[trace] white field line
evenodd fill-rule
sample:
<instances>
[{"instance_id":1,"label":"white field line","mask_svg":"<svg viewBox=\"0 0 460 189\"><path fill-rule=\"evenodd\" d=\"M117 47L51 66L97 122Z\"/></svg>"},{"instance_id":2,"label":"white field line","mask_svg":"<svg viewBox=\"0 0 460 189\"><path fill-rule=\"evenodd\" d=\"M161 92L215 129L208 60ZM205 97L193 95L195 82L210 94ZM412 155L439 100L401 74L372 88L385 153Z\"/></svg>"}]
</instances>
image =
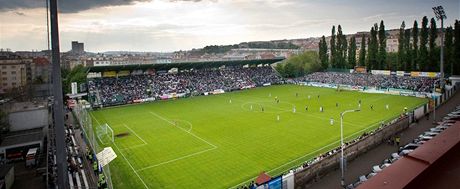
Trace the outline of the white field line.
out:
<instances>
[{"instance_id":1,"label":"white field line","mask_svg":"<svg viewBox=\"0 0 460 189\"><path fill-rule=\"evenodd\" d=\"M187 133L204 142L208 144L213 147L217 148L217 146L207 141L191 132L189 132L183 128L179 127L177 127ZM149 113L150 113L155 116L165 121L174 126L175 126L175 124L167 119L155 113L150 111Z\"/></svg>"},{"instance_id":2,"label":"white field line","mask_svg":"<svg viewBox=\"0 0 460 189\"><path fill-rule=\"evenodd\" d=\"M137 176L141 181L142 183L145 187L145 188L149 189L149 188L144 181L140 176L135 170L131 164L122 152L122 150L120 150L120 148L115 144L117 143L113 142L114 145L120 153L125 161L127 162L130 167ZM99 126L100 124L100 123L91 113L91 116L95 119Z\"/></svg>"},{"instance_id":3,"label":"white field line","mask_svg":"<svg viewBox=\"0 0 460 189\"><path fill-rule=\"evenodd\" d=\"M186 130L180 127L177 128L179 128L185 132L208 144L211 146L212 146L212 148L204 150L190 154L177 158L159 163L154 165L148 166L134 171L136 171L137 172L152 168L160 166L166 164L170 163L183 159L201 154L218 148L217 146L205 140ZM153 112L149 112L153 115L167 122L172 125L176 125L174 123L163 117Z\"/></svg>"},{"instance_id":4,"label":"white field line","mask_svg":"<svg viewBox=\"0 0 460 189\"><path fill-rule=\"evenodd\" d=\"M190 126L187 131L187 132L191 132L192 128L193 130L193 126L189 121L183 120L175 119L175 121L179 121L184 122Z\"/></svg>"},{"instance_id":5,"label":"white field line","mask_svg":"<svg viewBox=\"0 0 460 189\"><path fill-rule=\"evenodd\" d=\"M127 150L141 147L146 145L148 144L138 144L140 145L135 145L130 147L122 148L120 149L123 150Z\"/></svg>"},{"instance_id":6,"label":"white field line","mask_svg":"<svg viewBox=\"0 0 460 189\"><path fill-rule=\"evenodd\" d=\"M133 171L141 181L145 187L145 188L149 189L149 188L144 181L133 167L129 161L127 159L123 153L115 143L113 143L122 156L128 164Z\"/></svg>"},{"instance_id":7,"label":"white field line","mask_svg":"<svg viewBox=\"0 0 460 189\"><path fill-rule=\"evenodd\" d=\"M132 133L136 135L136 137L138 137L144 144L148 144L145 140L141 139L143 138L141 137L133 130L125 124L123 123L124 126L129 129Z\"/></svg>"},{"instance_id":8,"label":"white field line","mask_svg":"<svg viewBox=\"0 0 460 189\"><path fill-rule=\"evenodd\" d=\"M290 161L282 165L267 172L268 173L272 172L275 170L277 170L284 167L285 166L305 157L311 155L328 147L329 147L334 144L338 143L340 141L335 141L337 142L333 142L321 148L309 153L304 155L300 157ZM378 122L371 125L370 126L360 130L354 133L353 134L346 137L343 139L347 139L351 137L376 125L376 124L380 124L380 122ZM241 185L242 184L247 183L250 181L255 179L257 177L253 177L253 178L247 180L239 184L232 187L229 188L235 188Z\"/></svg>"},{"instance_id":9,"label":"white field line","mask_svg":"<svg viewBox=\"0 0 460 189\"><path fill-rule=\"evenodd\" d=\"M166 164L170 163L183 159L197 155L216 149L218 147L214 147L209 149L208 149L197 152L187 155L174 159L166 161L150 166L146 167L136 170L136 172L138 172L148 169L160 166Z\"/></svg>"}]
</instances>

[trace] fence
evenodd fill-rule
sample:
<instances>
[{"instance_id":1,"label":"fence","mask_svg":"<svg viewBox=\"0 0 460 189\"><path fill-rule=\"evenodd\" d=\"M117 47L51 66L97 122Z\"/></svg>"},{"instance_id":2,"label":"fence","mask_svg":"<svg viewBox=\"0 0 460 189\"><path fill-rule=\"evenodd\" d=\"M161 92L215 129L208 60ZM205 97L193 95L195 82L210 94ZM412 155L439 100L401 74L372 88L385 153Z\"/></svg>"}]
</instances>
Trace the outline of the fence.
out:
<instances>
[{"instance_id":1,"label":"fence","mask_svg":"<svg viewBox=\"0 0 460 189\"><path fill-rule=\"evenodd\" d=\"M90 150L92 151L92 155L103 150L104 146L101 146L98 144L97 137L95 134L95 131L93 127L91 116L88 112L83 106L82 104L78 103L77 103L75 107L73 109L73 113L80 127L83 131L84 136L83 138L87 144L91 145L90 146ZM111 178L110 165L108 164L102 167L102 172L105 176L108 187L108 188L113 189L112 179ZM93 159L94 158L97 162L96 156L94 155Z\"/></svg>"}]
</instances>

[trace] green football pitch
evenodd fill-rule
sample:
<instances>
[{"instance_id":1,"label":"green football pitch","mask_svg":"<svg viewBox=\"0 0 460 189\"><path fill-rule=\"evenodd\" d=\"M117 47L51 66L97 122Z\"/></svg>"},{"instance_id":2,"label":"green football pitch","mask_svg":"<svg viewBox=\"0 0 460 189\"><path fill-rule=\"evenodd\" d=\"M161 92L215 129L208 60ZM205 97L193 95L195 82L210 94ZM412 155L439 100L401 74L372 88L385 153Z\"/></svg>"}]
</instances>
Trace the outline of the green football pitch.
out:
<instances>
[{"instance_id":1,"label":"green football pitch","mask_svg":"<svg viewBox=\"0 0 460 189\"><path fill-rule=\"evenodd\" d=\"M376 128L383 122L394 118L403 113L404 107L412 109L428 101L420 98L344 91L339 92L334 89L320 88L292 85L280 85L227 93L218 95L193 97L182 99L108 108L91 112L95 130L106 123L112 128L116 136L112 144L106 135L101 135L99 141L102 146L111 146L119 156L110 165L112 180L115 188L229 188L248 183L263 171L272 176L276 176L285 172L320 154L339 146L340 132L340 112L351 109L357 109L359 99L362 103L361 111L346 114L344 120L344 136L350 141L362 133ZM324 106L324 112L319 112L320 106ZM332 126L330 119L334 120Z\"/></svg>"}]
</instances>

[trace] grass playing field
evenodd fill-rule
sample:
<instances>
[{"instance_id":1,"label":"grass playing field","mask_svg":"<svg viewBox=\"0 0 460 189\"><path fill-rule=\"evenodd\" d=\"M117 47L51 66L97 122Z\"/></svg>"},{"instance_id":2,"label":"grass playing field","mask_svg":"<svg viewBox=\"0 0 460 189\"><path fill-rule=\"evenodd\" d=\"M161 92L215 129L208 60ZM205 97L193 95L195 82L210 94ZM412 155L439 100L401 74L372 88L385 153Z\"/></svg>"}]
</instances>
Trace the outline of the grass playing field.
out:
<instances>
[{"instance_id":1,"label":"grass playing field","mask_svg":"<svg viewBox=\"0 0 460 189\"><path fill-rule=\"evenodd\" d=\"M113 129L115 134L126 133L124 137L116 137L112 144L102 135L101 141L112 147L119 156L110 165L114 188L228 188L247 183L262 171L275 176L339 145L340 133L340 111L358 108L358 100L362 101L361 111L347 114L344 119L344 135L350 140L369 130L379 126L382 121L391 119L403 112L404 107L411 109L425 103L426 99L389 95L373 94L345 91L338 92L334 89L319 88L291 85L283 85L260 88L211 96L201 96L184 99L108 108L91 112L94 126L106 123ZM335 120L333 125L329 125L331 117ZM324 112L319 111L320 106L324 106ZM279 103L274 100L277 96ZM385 109L388 103L389 110ZM369 107L373 104L374 110ZM292 112L295 106L296 112Z\"/></svg>"}]
</instances>

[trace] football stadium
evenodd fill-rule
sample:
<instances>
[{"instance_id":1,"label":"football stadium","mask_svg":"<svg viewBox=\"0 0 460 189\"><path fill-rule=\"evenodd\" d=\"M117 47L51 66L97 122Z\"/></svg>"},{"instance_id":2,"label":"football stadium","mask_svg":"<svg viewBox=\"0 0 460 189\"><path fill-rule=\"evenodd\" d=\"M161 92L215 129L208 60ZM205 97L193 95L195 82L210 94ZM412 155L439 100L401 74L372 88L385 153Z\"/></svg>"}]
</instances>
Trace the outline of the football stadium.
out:
<instances>
[{"instance_id":1,"label":"football stadium","mask_svg":"<svg viewBox=\"0 0 460 189\"><path fill-rule=\"evenodd\" d=\"M389 95L371 94L313 87L290 85L277 85L266 87L237 91L219 95L204 96L103 109L91 112L96 129L104 124L109 125L114 132L98 136L102 145L113 147L121 157L114 161L111 168L114 187L125 188L144 188L230 188L255 178L262 171L273 176L279 175L325 152L340 146L340 113L348 109L358 109L358 100L362 101L362 111L347 115L344 125L344 135L347 141L351 141L362 134L378 127L403 113L405 107L412 109L425 103L425 99ZM319 111L321 107L325 108L323 112ZM387 103L391 109L385 108ZM370 108L373 104L374 110ZM334 120L332 125L330 119Z\"/></svg>"},{"instance_id":2,"label":"football stadium","mask_svg":"<svg viewBox=\"0 0 460 189\"><path fill-rule=\"evenodd\" d=\"M216 66L212 63L196 63L173 65L166 67L109 68L97 68L89 72L88 87L93 110L88 112L84 111L87 122L92 124L84 129L88 138L92 139L99 150L110 146L118 157L110 163L110 183L116 188L235 188L252 186L260 173L275 178L290 174L318 161L318 158L337 151L341 145L341 126L343 126L344 145L348 145L373 132L406 117L417 109L427 111L429 98L425 98L436 79L427 77L418 77L357 74L334 72L318 72L294 79L282 78L271 65L260 62L244 61L223 63Z\"/></svg>"},{"instance_id":3,"label":"football stadium","mask_svg":"<svg viewBox=\"0 0 460 189\"><path fill-rule=\"evenodd\" d=\"M342 3L334 1L262 0L114 0L92 1L48 0L32 1L28 0L0 1L1 28L0 34L0 189L296 189L421 189L460 188L460 21L454 15L458 15L459 1L426 2L398 1L349 1Z\"/></svg>"}]
</instances>

